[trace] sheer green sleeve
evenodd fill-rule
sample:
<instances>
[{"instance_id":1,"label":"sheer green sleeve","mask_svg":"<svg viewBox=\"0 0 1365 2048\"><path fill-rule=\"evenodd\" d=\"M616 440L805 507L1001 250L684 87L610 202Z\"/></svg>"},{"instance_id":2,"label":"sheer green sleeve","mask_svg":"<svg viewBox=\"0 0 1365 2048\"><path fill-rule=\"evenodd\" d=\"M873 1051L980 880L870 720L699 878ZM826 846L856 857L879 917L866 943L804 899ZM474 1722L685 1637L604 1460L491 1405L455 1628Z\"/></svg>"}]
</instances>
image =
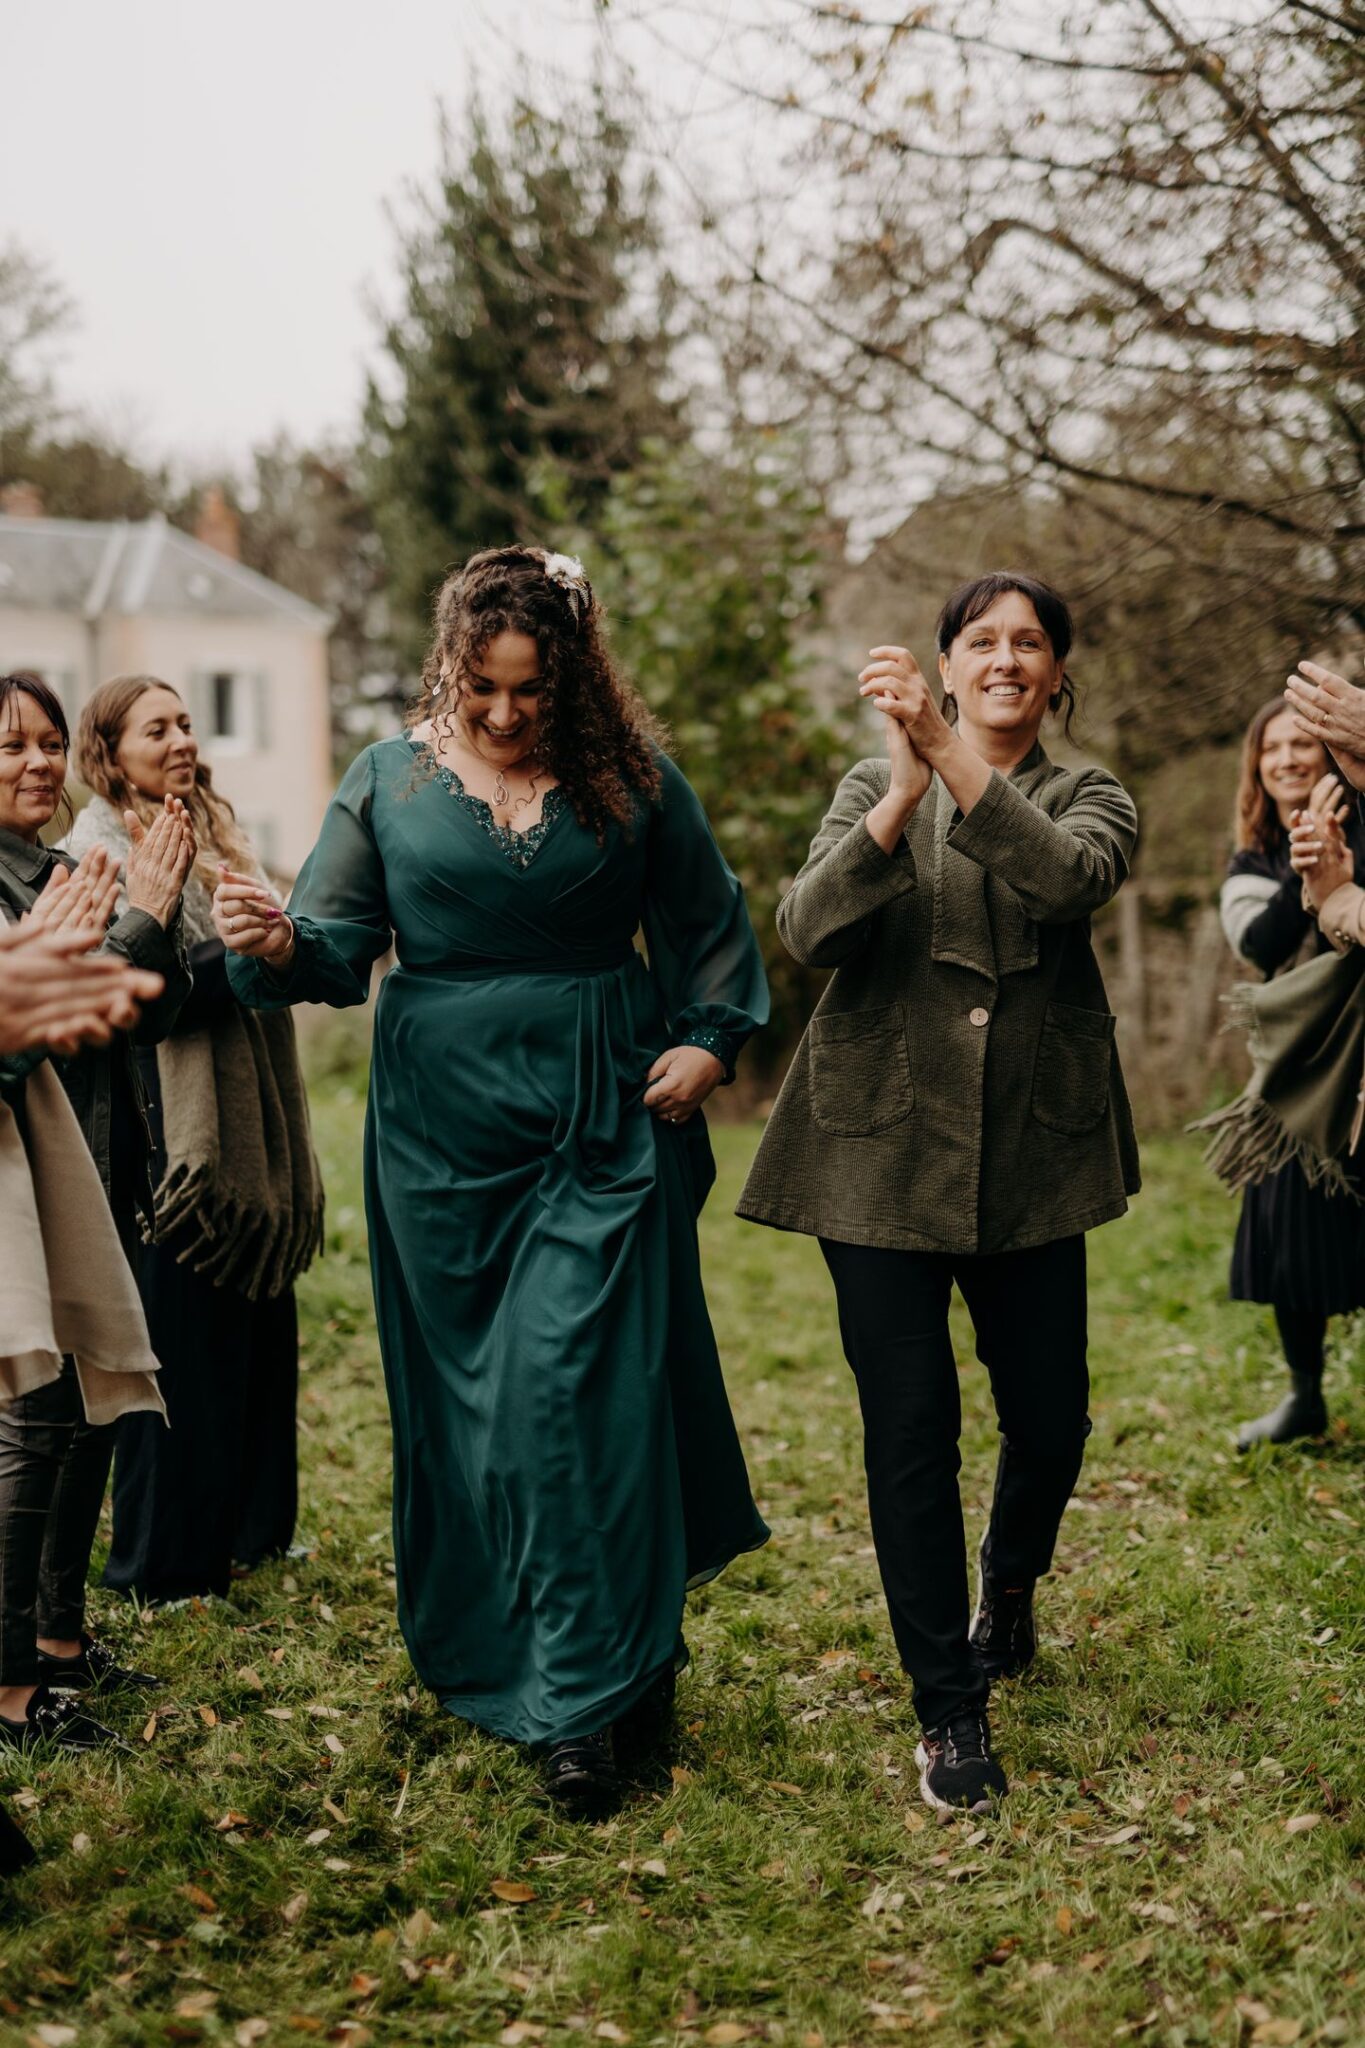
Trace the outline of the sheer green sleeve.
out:
<instances>
[{"instance_id":1,"label":"sheer green sleeve","mask_svg":"<svg viewBox=\"0 0 1365 2048\"><path fill-rule=\"evenodd\" d=\"M381 857L374 838L372 816L375 782L373 749L365 750L346 773L326 813L317 844L299 874L287 908L296 933L296 949L288 967L278 972L259 960L230 954L227 971L234 994L247 1006L274 1010L299 1002L324 1003L334 1007L354 1006L367 1000L373 963L389 949L392 929Z\"/></svg>"},{"instance_id":2,"label":"sheer green sleeve","mask_svg":"<svg viewBox=\"0 0 1365 2048\"><path fill-rule=\"evenodd\" d=\"M644 932L651 970L661 990L673 1044L698 1045L718 1056L732 1079L735 1061L746 1040L768 1021L769 997L760 951L747 913L741 884L725 862L700 802L679 769L664 757L662 795L650 816Z\"/></svg>"}]
</instances>

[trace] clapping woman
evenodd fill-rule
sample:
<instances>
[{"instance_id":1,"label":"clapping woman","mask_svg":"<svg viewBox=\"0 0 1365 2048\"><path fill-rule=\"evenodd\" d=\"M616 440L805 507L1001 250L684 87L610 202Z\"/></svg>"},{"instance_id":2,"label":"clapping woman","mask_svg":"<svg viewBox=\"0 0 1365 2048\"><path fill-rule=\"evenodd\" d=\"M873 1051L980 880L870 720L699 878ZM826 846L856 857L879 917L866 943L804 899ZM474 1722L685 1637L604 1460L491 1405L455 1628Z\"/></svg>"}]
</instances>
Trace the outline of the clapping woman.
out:
<instances>
[{"instance_id":1,"label":"clapping woman","mask_svg":"<svg viewBox=\"0 0 1365 2048\"><path fill-rule=\"evenodd\" d=\"M113 1446L112 1416L137 1410L164 1430L162 1403L145 1369L151 1364L140 1314L134 1372L86 1371L89 1351L106 1369L120 1342L102 1345L98 1319L81 1321L86 1343L64 1345L50 1377L32 1363L52 1349L36 1339L21 1346L9 1391L17 1395L0 1412L0 1742L25 1749L45 1741L78 1751L115 1739L104 1724L74 1708L67 1694L97 1686L106 1693L155 1683L145 1674L123 1668L84 1627L85 1582ZM97 1041L61 1060L55 1080L43 1042L0 1059L0 1091L31 1154L53 1155L64 1127L81 1133L89 1151L36 1178L52 1203L65 1196L65 1228L36 1240L64 1252L88 1229L94 1251L64 1272L58 1300L89 1284L91 1270L106 1274L110 1332L129 1327L119 1293L137 1256L136 1211L152 1212L145 1106L129 1036L119 1032L103 1045ZM0 678L0 914L52 933L109 923L118 890L116 865L99 849L76 865L40 841L61 803L68 770L69 734L60 702L37 675L23 672ZM190 988L178 916L181 888L195 849L184 808L173 799L131 834L125 910L109 924L105 947L128 965L161 978L162 992L148 1001L133 1036L152 1043L169 1029ZM126 1259L109 1274L105 1259L106 1212L89 1215L89 1192L100 1202L101 1190ZM25 1322L38 1265L16 1266L15 1316ZM52 1101L58 1079L70 1105Z\"/></svg>"},{"instance_id":2,"label":"clapping woman","mask_svg":"<svg viewBox=\"0 0 1365 2048\"><path fill-rule=\"evenodd\" d=\"M1238 1449L1321 1434L1328 1421L1322 1386L1328 1318L1365 1305L1365 1206L1346 1192L1333 1193L1295 1157L1287 1157L1281 1166L1245 1187L1231 1265L1231 1298L1272 1305L1289 1373L1288 1394L1271 1412L1240 1425ZM1292 862L1292 831L1301 812L1308 821L1310 800L1329 813L1333 851L1339 841L1349 880L1352 859L1365 851L1365 835L1321 741L1306 729L1293 707L1277 696L1257 711L1245 735L1234 819L1235 847L1221 891L1220 907L1226 937L1236 953L1268 981L1327 951L1330 943L1304 899L1303 877ZM1329 869L1309 849L1308 886Z\"/></svg>"},{"instance_id":3,"label":"clapping woman","mask_svg":"<svg viewBox=\"0 0 1365 2048\"><path fill-rule=\"evenodd\" d=\"M1125 880L1137 830L1133 802L1107 771L1054 765L1038 741L1046 717L1074 700L1066 670L1073 623L1061 596L1035 578L996 572L960 587L942 608L937 631L943 710L905 648L873 648L860 691L882 715L890 758L862 761L845 778L778 915L783 942L800 962L834 971L769 1119L739 1210L753 1220L817 1235L835 1285L842 1338L861 1401L873 1534L900 1657L914 1684L921 1794L932 1808L984 1810L1006 1790L985 1713L990 1681L1020 1672L1034 1655L1033 1584L1049 1567L1062 1515L1080 1469L1089 1424L1085 1231L1121 1213L1139 1181L1132 1123L1088 921ZM958 1489L960 1398L947 1317L954 1282L967 1300L1002 1435L976 1615L970 1630L964 1528Z\"/></svg>"},{"instance_id":4,"label":"clapping woman","mask_svg":"<svg viewBox=\"0 0 1365 2048\"><path fill-rule=\"evenodd\" d=\"M294 1531L297 1500L296 1419L298 1344L294 1283L319 1244L323 1200L291 1018L245 1011L228 986L223 945L212 928L211 893L220 860L250 874L256 892L270 888L230 804L215 789L182 698L154 676L134 675L106 681L83 707L77 737L77 770L93 794L70 838L73 852L102 847L118 864L129 854L128 818L147 819L168 801L183 805L197 832L198 858L185 883L183 919L195 984L173 1027L141 1060L155 1150L156 1241L142 1257L140 1280L171 1430L134 1415L121 1425L114 1468L113 1537L104 1583L155 1602L227 1593L232 1572L286 1552Z\"/></svg>"},{"instance_id":5,"label":"clapping woman","mask_svg":"<svg viewBox=\"0 0 1365 2048\"><path fill-rule=\"evenodd\" d=\"M764 1539L731 1418L701 1285L694 1223L714 1173L702 1106L767 1013L766 983L741 894L688 784L657 743L645 706L612 667L594 594L576 561L514 546L476 555L440 589L433 642L409 731L365 750L345 776L283 919L247 878L225 875L214 910L240 997L268 1009L302 1001L364 1002L374 962L396 942L398 965L384 978L375 1024L365 1163L372 1274L394 1429L394 1518L400 1621L418 1673L451 1713L542 1751L551 1795L590 1808L613 1797L617 1755L667 1714L686 1589Z\"/></svg>"}]
</instances>

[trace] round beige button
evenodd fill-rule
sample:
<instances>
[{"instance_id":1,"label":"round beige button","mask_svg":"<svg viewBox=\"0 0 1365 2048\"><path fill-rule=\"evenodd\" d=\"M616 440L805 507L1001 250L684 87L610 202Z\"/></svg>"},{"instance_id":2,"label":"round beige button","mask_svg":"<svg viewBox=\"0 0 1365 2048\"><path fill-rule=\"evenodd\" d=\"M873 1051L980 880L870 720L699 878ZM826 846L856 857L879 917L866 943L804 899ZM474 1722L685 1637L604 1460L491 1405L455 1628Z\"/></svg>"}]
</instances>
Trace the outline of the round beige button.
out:
<instances>
[{"instance_id":1,"label":"round beige button","mask_svg":"<svg viewBox=\"0 0 1365 2048\"><path fill-rule=\"evenodd\" d=\"M982 1027L989 1023L989 1011L983 1007L974 1007L970 1013L969 1020L973 1026Z\"/></svg>"}]
</instances>

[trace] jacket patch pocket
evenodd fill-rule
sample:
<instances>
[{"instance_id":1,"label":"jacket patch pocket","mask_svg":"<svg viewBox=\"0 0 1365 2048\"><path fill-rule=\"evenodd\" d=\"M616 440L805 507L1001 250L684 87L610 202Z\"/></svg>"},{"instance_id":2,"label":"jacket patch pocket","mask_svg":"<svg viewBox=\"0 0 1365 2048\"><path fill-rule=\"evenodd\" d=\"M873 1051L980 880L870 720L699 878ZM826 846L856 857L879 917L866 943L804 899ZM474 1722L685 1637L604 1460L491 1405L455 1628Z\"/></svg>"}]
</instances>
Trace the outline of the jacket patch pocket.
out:
<instances>
[{"instance_id":1,"label":"jacket patch pocket","mask_svg":"<svg viewBox=\"0 0 1365 2048\"><path fill-rule=\"evenodd\" d=\"M1047 1004L1034 1070L1031 1104L1033 1116L1044 1126L1065 1135L1082 1135L1096 1128L1107 1110L1116 1018L1111 1014L1054 1001Z\"/></svg>"},{"instance_id":2,"label":"jacket patch pocket","mask_svg":"<svg viewBox=\"0 0 1365 2048\"><path fill-rule=\"evenodd\" d=\"M833 1136L871 1137L900 1123L912 1112L914 1097L904 1007L897 1004L876 1009L814 1016L809 1027L808 1087L811 1113L816 1126Z\"/></svg>"}]
</instances>

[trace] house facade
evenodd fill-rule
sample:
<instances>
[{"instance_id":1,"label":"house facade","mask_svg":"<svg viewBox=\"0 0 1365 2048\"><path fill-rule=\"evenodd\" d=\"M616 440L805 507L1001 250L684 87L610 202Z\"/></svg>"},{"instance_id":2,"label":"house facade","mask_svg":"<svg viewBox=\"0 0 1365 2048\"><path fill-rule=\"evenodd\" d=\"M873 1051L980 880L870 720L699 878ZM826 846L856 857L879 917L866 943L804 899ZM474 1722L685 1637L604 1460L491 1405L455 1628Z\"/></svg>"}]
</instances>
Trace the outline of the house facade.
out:
<instances>
[{"instance_id":1,"label":"house facade","mask_svg":"<svg viewBox=\"0 0 1365 2048\"><path fill-rule=\"evenodd\" d=\"M235 521L221 501L208 503L196 539L157 516L138 522L88 522L45 518L32 506L16 511L11 493L9 513L0 513L0 672L34 669L58 692L73 727L82 706L100 683L117 674L148 673L175 687L189 706L204 757L270 869L290 878L314 841L332 786L326 613L235 560Z\"/></svg>"}]
</instances>

